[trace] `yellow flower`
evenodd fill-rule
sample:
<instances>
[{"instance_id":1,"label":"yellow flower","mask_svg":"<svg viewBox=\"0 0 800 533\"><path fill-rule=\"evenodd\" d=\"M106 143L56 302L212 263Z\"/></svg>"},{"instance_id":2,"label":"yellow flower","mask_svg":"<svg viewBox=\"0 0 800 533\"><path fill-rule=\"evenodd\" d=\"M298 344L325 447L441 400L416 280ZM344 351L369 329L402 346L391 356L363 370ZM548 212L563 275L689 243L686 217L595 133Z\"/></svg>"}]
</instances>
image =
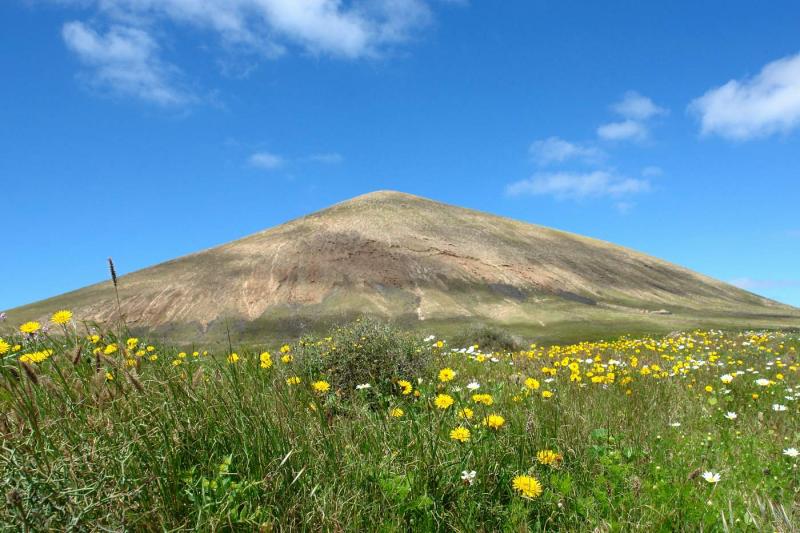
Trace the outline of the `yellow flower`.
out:
<instances>
[{"instance_id":1,"label":"yellow flower","mask_svg":"<svg viewBox=\"0 0 800 533\"><path fill-rule=\"evenodd\" d=\"M290 345L286 344L282 346L281 345L280 352L283 354L289 353L291 350L291 349Z\"/></svg>"},{"instance_id":2,"label":"yellow flower","mask_svg":"<svg viewBox=\"0 0 800 533\"><path fill-rule=\"evenodd\" d=\"M286 379L286 381L287 385L297 385L301 383L301 378L297 376L292 376Z\"/></svg>"},{"instance_id":3,"label":"yellow flower","mask_svg":"<svg viewBox=\"0 0 800 533\"><path fill-rule=\"evenodd\" d=\"M61 310L54 313L51 317L51 321L56 324L60 324L62 325L67 323L71 320L73 315L71 311L67 310Z\"/></svg>"},{"instance_id":4,"label":"yellow flower","mask_svg":"<svg viewBox=\"0 0 800 533\"><path fill-rule=\"evenodd\" d=\"M537 455L537 459L540 464L556 467L559 466L564 457L561 454L548 449L538 451Z\"/></svg>"},{"instance_id":5,"label":"yellow flower","mask_svg":"<svg viewBox=\"0 0 800 533\"><path fill-rule=\"evenodd\" d=\"M26 334L31 334L35 333L40 330L41 326L39 322L34 321L30 321L23 324L19 327L19 331Z\"/></svg>"},{"instance_id":6,"label":"yellow flower","mask_svg":"<svg viewBox=\"0 0 800 533\"><path fill-rule=\"evenodd\" d=\"M539 381L534 378L527 378L524 383L527 388L531 390L538 390L540 386L540 385Z\"/></svg>"},{"instance_id":7,"label":"yellow flower","mask_svg":"<svg viewBox=\"0 0 800 533\"><path fill-rule=\"evenodd\" d=\"M182 359L186 358L187 355L186 352L181 352L179 353L178 354L178 358ZM237 356L237 361L238 359L238 354Z\"/></svg>"},{"instance_id":8,"label":"yellow flower","mask_svg":"<svg viewBox=\"0 0 800 533\"><path fill-rule=\"evenodd\" d=\"M227 359L229 363L233 364L237 363L240 358L238 354L234 352L229 355Z\"/></svg>"},{"instance_id":9,"label":"yellow flower","mask_svg":"<svg viewBox=\"0 0 800 533\"><path fill-rule=\"evenodd\" d=\"M513 488L517 491L524 497L530 499L534 499L540 496L542 492L542 487L539 481L535 477L524 475L514 477L512 484Z\"/></svg>"},{"instance_id":10,"label":"yellow flower","mask_svg":"<svg viewBox=\"0 0 800 533\"><path fill-rule=\"evenodd\" d=\"M113 381L114 379L114 375L110 372L106 372L106 379L109 381Z\"/></svg>"},{"instance_id":11,"label":"yellow flower","mask_svg":"<svg viewBox=\"0 0 800 533\"><path fill-rule=\"evenodd\" d=\"M103 352L106 356L114 354L117 350L118 349L116 344L112 343L112 344L107 345L104 350Z\"/></svg>"},{"instance_id":12,"label":"yellow flower","mask_svg":"<svg viewBox=\"0 0 800 533\"><path fill-rule=\"evenodd\" d=\"M705 388L705 391L709 393L713 392L713 387L711 385L707 385Z\"/></svg>"},{"instance_id":13,"label":"yellow flower","mask_svg":"<svg viewBox=\"0 0 800 533\"><path fill-rule=\"evenodd\" d=\"M470 440L470 430L462 426L460 426L450 431L450 437L452 440L456 440L463 443Z\"/></svg>"},{"instance_id":14,"label":"yellow flower","mask_svg":"<svg viewBox=\"0 0 800 533\"><path fill-rule=\"evenodd\" d=\"M404 411L400 408L393 408L390 412L390 416L394 418L400 418L404 415Z\"/></svg>"},{"instance_id":15,"label":"yellow flower","mask_svg":"<svg viewBox=\"0 0 800 533\"><path fill-rule=\"evenodd\" d=\"M286 354L281 357L281 361L286 364L288 364L292 362L293 358L294 357L290 354Z\"/></svg>"},{"instance_id":16,"label":"yellow flower","mask_svg":"<svg viewBox=\"0 0 800 533\"><path fill-rule=\"evenodd\" d=\"M413 389L412 385L409 381L405 380L399 380L396 384L400 387L402 395L407 395L411 393Z\"/></svg>"},{"instance_id":17,"label":"yellow flower","mask_svg":"<svg viewBox=\"0 0 800 533\"><path fill-rule=\"evenodd\" d=\"M474 414L473 410L467 407L464 408L458 411L458 416L461 418L467 419L468 420L473 418Z\"/></svg>"},{"instance_id":18,"label":"yellow flower","mask_svg":"<svg viewBox=\"0 0 800 533\"><path fill-rule=\"evenodd\" d=\"M158 355L156 354L152 354L154 355L149 356L149 360L152 361L156 361L158 359Z\"/></svg>"},{"instance_id":19,"label":"yellow flower","mask_svg":"<svg viewBox=\"0 0 800 533\"><path fill-rule=\"evenodd\" d=\"M88 337L91 342L95 344L97 344L101 339L101 337L100 336L95 334Z\"/></svg>"},{"instance_id":20,"label":"yellow flower","mask_svg":"<svg viewBox=\"0 0 800 533\"><path fill-rule=\"evenodd\" d=\"M0 355L7 354L10 350L10 345L2 339L0 339Z\"/></svg>"},{"instance_id":21,"label":"yellow flower","mask_svg":"<svg viewBox=\"0 0 800 533\"><path fill-rule=\"evenodd\" d=\"M19 361L25 363L39 363L44 361L50 357L53 353L53 350L42 350L44 351L39 351L28 354L24 354L19 357Z\"/></svg>"},{"instance_id":22,"label":"yellow flower","mask_svg":"<svg viewBox=\"0 0 800 533\"><path fill-rule=\"evenodd\" d=\"M330 384L324 380L320 380L313 383L312 386L315 391L321 393L326 393L330 388Z\"/></svg>"},{"instance_id":23,"label":"yellow flower","mask_svg":"<svg viewBox=\"0 0 800 533\"><path fill-rule=\"evenodd\" d=\"M489 394L472 394L472 400L476 403L483 404L490 407L493 403L493 397Z\"/></svg>"},{"instance_id":24,"label":"yellow flower","mask_svg":"<svg viewBox=\"0 0 800 533\"><path fill-rule=\"evenodd\" d=\"M139 343L139 339L137 338L128 338L126 342L127 348L130 352L131 351L135 350Z\"/></svg>"},{"instance_id":25,"label":"yellow flower","mask_svg":"<svg viewBox=\"0 0 800 533\"><path fill-rule=\"evenodd\" d=\"M438 394L434 402L437 408L442 409L446 409L450 407L454 402L453 398L446 394Z\"/></svg>"},{"instance_id":26,"label":"yellow flower","mask_svg":"<svg viewBox=\"0 0 800 533\"><path fill-rule=\"evenodd\" d=\"M259 355L260 361L260 367L266 369L270 368L273 364L270 353L268 352L264 352Z\"/></svg>"},{"instance_id":27,"label":"yellow flower","mask_svg":"<svg viewBox=\"0 0 800 533\"><path fill-rule=\"evenodd\" d=\"M448 367L440 370L438 377L441 382L446 382L451 381L455 377L455 373L452 369Z\"/></svg>"},{"instance_id":28,"label":"yellow flower","mask_svg":"<svg viewBox=\"0 0 800 533\"><path fill-rule=\"evenodd\" d=\"M542 391L541 396L544 398L549 398L553 396L553 393L550 391L544 390L546 391Z\"/></svg>"},{"instance_id":29,"label":"yellow flower","mask_svg":"<svg viewBox=\"0 0 800 533\"><path fill-rule=\"evenodd\" d=\"M496 414L491 414L484 419L484 425L486 425L490 428L496 430L500 429L505 423L505 420L503 416Z\"/></svg>"},{"instance_id":30,"label":"yellow flower","mask_svg":"<svg viewBox=\"0 0 800 533\"><path fill-rule=\"evenodd\" d=\"M444 342L442 340L438 340L436 343L436 347L438 348L442 348L444 346Z\"/></svg>"},{"instance_id":31,"label":"yellow flower","mask_svg":"<svg viewBox=\"0 0 800 533\"><path fill-rule=\"evenodd\" d=\"M171 364L174 366L178 366L182 364L184 362L180 359L174 359Z\"/></svg>"}]
</instances>

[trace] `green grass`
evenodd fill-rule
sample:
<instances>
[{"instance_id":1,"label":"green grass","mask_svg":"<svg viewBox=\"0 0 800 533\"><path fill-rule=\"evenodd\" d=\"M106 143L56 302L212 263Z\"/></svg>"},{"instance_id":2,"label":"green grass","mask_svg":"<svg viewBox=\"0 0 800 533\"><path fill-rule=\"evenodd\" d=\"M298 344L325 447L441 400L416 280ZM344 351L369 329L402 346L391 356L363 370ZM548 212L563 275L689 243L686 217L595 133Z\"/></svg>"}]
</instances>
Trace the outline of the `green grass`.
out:
<instances>
[{"instance_id":1,"label":"green grass","mask_svg":"<svg viewBox=\"0 0 800 533\"><path fill-rule=\"evenodd\" d=\"M126 349L127 334L105 331L94 341L69 326L63 335L7 338L10 348L3 356L0 395L0 476L8 504L0 508L0 530L150 530L547 531L792 531L800 527L798 460L783 454L784 449L800 446L798 399L800 388L797 333L702 333L528 349L513 353L461 353L377 323L357 322L320 337L307 337L281 352L275 345L268 360L246 346L181 356L176 348L141 341ZM542 495L528 500L511 486L517 475L536 476L543 488ZM466 386L473 380L494 399L491 406L474 403ZM562 454L560 465L548 466L537 462L537 452L546 448ZM45 361L22 365L21 355L52 349ZM480 422L489 414L502 414L506 423L495 431ZM448 437L457 425L470 429L471 439L463 444ZM433 402L439 393L451 396L455 405L439 410ZM445 383L436 379L441 368L453 368L456 378ZM403 394L396 381L408 379L416 392ZM721 474L715 485L698 475L706 470ZM581 382L571 381L569 364L577 362ZM466 406L475 411L467 421L455 414ZM461 480L462 471L476 471L472 485ZM320 393L311 384L322 379L332 386ZM719 377L742 371L726 386ZM773 382L763 388L754 383L760 376ZM598 366L586 363L588 357L599 357ZM722 416L729 411L738 413L734 421ZM487 342L498 336L482 331ZM301 384L286 384L295 375ZM371 388L355 389L367 380Z\"/></svg>"}]
</instances>

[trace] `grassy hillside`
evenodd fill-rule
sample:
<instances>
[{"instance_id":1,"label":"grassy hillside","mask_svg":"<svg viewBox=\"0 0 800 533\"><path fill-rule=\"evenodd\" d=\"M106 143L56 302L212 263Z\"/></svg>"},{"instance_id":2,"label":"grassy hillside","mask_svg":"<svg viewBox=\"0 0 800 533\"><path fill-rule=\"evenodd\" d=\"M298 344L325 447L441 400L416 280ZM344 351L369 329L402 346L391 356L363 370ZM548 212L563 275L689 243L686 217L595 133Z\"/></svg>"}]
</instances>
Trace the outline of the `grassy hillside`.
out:
<instances>
[{"instance_id":1,"label":"grassy hillside","mask_svg":"<svg viewBox=\"0 0 800 533\"><path fill-rule=\"evenodd\" d=\"M19 333L0 342L0 475L8 503L0 508L0 529L58 530L463 531L795 531L800 526L798 452L800 429L800 338L797 334L698 331L670 335L492 352L487 346L511 341L485 332L478 334L488 348L452 346L438 338L402 333L380 324L363 321L283 347L233 345L221 351L179 350L114 331L98 331L88 338L67 320L59 337Z\"/></svg>"}]
</instances>

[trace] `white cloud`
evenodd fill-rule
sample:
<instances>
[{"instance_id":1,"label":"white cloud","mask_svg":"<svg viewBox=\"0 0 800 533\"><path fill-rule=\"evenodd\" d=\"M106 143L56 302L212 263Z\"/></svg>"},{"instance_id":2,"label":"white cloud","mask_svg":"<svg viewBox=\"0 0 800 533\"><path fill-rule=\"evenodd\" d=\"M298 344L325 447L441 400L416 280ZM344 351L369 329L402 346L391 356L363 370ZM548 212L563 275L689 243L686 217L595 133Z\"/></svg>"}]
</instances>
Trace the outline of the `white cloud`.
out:
<instances>
[{"instance_id":1,"label":"white cloud","mask_svg":"<svg viewBox=\"0 0 800 533\"><path fill-rule=\"evenodd\" d=\"M62 27L62 36L66 44L91 71L90 82L95 86L125 95L134 96L161 105L172 105L184 103L191 99L190 95L178 88L174 80L175 70L158 59L158 45L146 31L138 28L116 25L111 27L107 33L101 34L80 22L69 22Z\"/></svg>"},{"instance_id":2,"label":"white cloud","mask_svg":"<svg viewBox=\"0 0 800 533\"><path fill-rule=\"evenodd\" d=\"M755 279L747 277L743 277L730 280L731 284L743 289L748 290L773 289L778 288L796 287L800 286L800 280L781 280L759 279Z\"/></svg>"},{"instance_id":3,"label":"white cloud","mask_svg":"<svg viewBox=\"0 0 800 533\"><path fill-rule=\"evenodd\" d=\"M506 194L513 196L532 195L536 196L543 195L552 196L558 199L580 199L592 197L610 197L617 198L649 191L651 186L647 180L629 178L605 171L595 171L587 173L555 172L537 174L528 179L509 184L506 188Z\"/></svg>"},{"instance_id":4,"label":"white cloud","mask_svg":"<svg viewBox=\"0 0 800 533\"><path fill-rule=\"evenodd\" d=\"M248 160L250 166L264 170L274 170L282 166L285 161L281 156L268 152L258 152L251 155Z\"/></svg>"},{"instance_id":5,"label":"white cloud","mask_svg":"<svg viewBox=\"0 0 800 533\"><path fill-rule=\"evenodd\" d=\"M617 113L627 119L641 121L647 120L655 116L666 114L667 110L658 106L649 98L642 95L635 91L628 91L623 97L621 101L612 105L612 109Z\"/></svg>"},{"instance_id":6,"label":"white cloud","mask_svg":"<svg viewBox=\"0 0 800 533\"><path fill-rule=\"evenodd\" d=\"M702 135L716 134L732 140L745 140L783 132L788 132L800 125L800 53L768 63L756 77L742 80L731 80L719 87L711 89L690 104L689 109L700 117Z\"/></svg>"},{"instance_id":7,"label":"white cloud","mask_svg":"<svg viewBox=\"0 0 800 533\"><path fill-rule=\"evenodd\" d=\"M430 8L424 0L366 0L354 3L335 0L73 0L74 5L94 4L100 13L114 20L136 21L140 24L151 24L162 19L212 31L228 42L247 45L272 55L288 46L297 46L309 52L349 58L354 58L378 54L386 46L407 40L415 30L428 24L432 18Z\"/></svg>"},{"instance_id":8,"label":"white cloud","mask_svg":"<svg viewBox=\"0 0 800 533\"><path fill-rule=\"evenodd\" d=\"M597 128L597 134L601 139L615 141L629 140L640 141L647 139L649 135L649 121L656 116L668 114L667 110L657 105L649 98L642 95L635 91L628 91L619 102L612 105L611 109L617 114L621 116L624 120L604 124Z\"/></svg>"},{"instance_id":9,"label":"white cloud","mask_svg":"<svg viewBox=\"0 0 800 533\"><path fill-rule=\"evenodd\" d=\"M614 122L602 125L597 128L597 135L604 140L645 140L648 136L648 130L647 126L640 122L632 120L627 120L619 122Z\"/></svg>"},{"instance_id":10,"label":"white cloud","mask_svg":"<svg viewBox=\"0 0 800 533\"><path fill-rule=\"evenodd\" d=\"M593 160L599 159L603 156L603 152L595 147L572 143L555 136L541 140L534 141L529 148L529 153L539 164L544 165L563 162L570 159Z\"/></svg>"}]
</instances>

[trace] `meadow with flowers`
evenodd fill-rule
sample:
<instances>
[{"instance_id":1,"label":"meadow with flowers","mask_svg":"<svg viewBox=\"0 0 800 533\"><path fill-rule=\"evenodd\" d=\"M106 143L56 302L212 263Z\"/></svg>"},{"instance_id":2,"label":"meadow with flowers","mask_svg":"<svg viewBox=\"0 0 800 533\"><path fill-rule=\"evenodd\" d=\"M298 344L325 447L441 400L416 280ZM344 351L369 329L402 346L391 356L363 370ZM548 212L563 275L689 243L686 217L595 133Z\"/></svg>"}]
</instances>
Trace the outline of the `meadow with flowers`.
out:
<instances>
[{"instance_id":1,"label":"meadow with flowers","mask_svg":"<svg viewBox=\"0 0 800 533\"><path fill-rule=\"evenodd\" d=\"M14 330L0 339L0 474L7 504L0 508L0 528L11 530L180 530L577 531L793 531L800 527L800 400L800 333L785 331L686 331L658 337L638 336L563 345L488 346L399 331L386 324L364 320L278 346L169 346L129 333L122 323L102 328L61 309L47 322L13 323L13 316L3 318Z\"/></svg>"}]
</instances>

